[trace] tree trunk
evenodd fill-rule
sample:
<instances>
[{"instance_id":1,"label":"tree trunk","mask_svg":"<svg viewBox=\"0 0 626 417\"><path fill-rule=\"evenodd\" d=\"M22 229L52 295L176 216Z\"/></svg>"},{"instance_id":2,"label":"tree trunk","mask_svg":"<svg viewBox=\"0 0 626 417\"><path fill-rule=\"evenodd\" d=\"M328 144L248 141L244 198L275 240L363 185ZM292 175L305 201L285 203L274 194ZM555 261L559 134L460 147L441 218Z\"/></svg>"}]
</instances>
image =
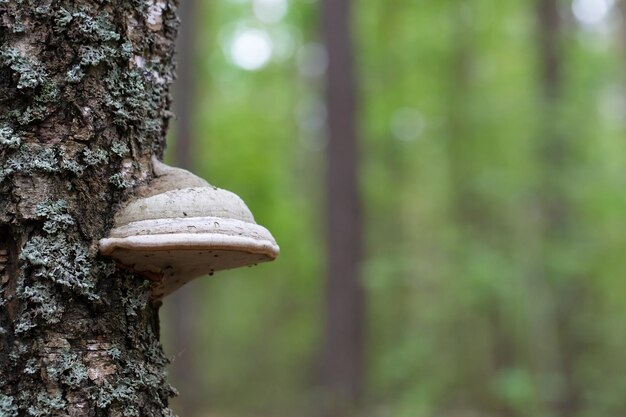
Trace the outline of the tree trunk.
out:
<instances>
[{"instance_id":1,"label":"tree trunk","mask_svg":"<svg viewBox=\"0 0 626 417\"><path fill-rule=\"evenodd\" d=\"M80 0L44 1L0 0L0 247L0 261L4 262L0 291L0 416L168 416L168 400L174 392L165 379L166 361L159 342L158 306L149 301L149 283L143 278L118 269L112 261L98 256L98 240L108 234L115 208L132 193L133 187L151 180L150 156L162 156L169 115L169 86L173 78L173 53L177 27L176 0Z\"/></svg>"},{"instance_id":2,"label":"tree trunk","mask_svg":"<svg viewBox=\"0 0 626 417\"><path fill-rule=\"evenodd\" d=\"M619 53L621 58L622 78L622 85L624 96L625 101L626 99L626 0L618 0L617 5L616 5L620 16L617 34L618 38L617 44L619 49Z\"/></svg>"},{"instance_id":3,"label":"tree trunk","mask_svg":"<svg viewBox=\"0 0 626 417\"><path fill-rule=\"evenodd\" d=\"M322 14L326 46L329 60L327 79L327 102L329 118L329 142L327 156L327 277L325 340L323 361L324 387L329 403L328 416L346 415L354 406L361 390L363 371L363 344L364 294L360 279L361 241L361 210L357 176L358 162L356 108L356 84L353 69L353 51L350 36L350 0L324 0Z\"/></svg>"},{"instance_id":4,"label":"tree trunk","mask_svg":"<svg viewBox=\"0 0 626 417\"><path fill-rule=\"evenodd\" d=\"M564 86L562 48L563 22L558 0L537 0L537 12L540 98L539 151L540 168L542 172L538 195L541 218L541 235L543 244L538 265L540 269L533 280L537 309L541 312L537 319L544 336L537 345L540 350L540 366L545 380L554 375L560 376L557 386L552 384L553 395L546 399L548 404L559 416L576 416L581 409L583 397L575 376L576 362L583 350L581 337L585 332L572 321L584 307L585 277L577 277L560 269L555 256L577 238L572 235L573 227L572 201L565 185L571 180L575 148L571 133L566 133L560 128L562 100Z\"/></svg>"}]
</instances>

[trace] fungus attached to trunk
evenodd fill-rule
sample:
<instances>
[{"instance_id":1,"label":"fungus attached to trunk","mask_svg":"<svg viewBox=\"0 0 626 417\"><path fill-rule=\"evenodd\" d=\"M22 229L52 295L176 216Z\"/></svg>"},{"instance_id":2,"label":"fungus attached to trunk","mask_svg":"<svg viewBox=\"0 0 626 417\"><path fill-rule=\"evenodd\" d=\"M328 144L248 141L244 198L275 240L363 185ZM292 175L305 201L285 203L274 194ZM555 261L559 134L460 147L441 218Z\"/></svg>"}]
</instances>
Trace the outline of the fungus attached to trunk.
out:
<instances>
[{"instance_id":1,"label":"fungus attached to trunk","mask_svg":"<svg viewBox=\"0 0 626 417\"><path fill-rule=\"evenodd\" d=\"M169 167L153 157L154 180L146 187L138 191L138 197L121 208L115 216L115 226L108 237L100 240L100 252L117 260L119 264L157 281L152 296L157 299L164 297L192 279L221 270L253 265L275 259L280 251L269 231L256 223L249 209L237 195L210 185L205 181L185 170Z\"/></svg>"}]
</instances>

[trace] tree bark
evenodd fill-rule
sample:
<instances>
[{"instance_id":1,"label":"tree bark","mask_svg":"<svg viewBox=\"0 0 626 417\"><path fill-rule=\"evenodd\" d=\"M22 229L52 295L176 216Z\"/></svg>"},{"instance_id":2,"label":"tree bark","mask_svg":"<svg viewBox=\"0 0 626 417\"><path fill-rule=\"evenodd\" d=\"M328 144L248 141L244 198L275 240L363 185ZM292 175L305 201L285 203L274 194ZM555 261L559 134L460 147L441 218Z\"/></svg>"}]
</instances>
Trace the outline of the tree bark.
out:
<instances>
[{"instance_id":1,"label":"tree bark","mask_svg":"<svg viewBox=\"0 0 626 417\"><path fill-rule=\"evenodd\" d=\"M327 102L329 118L329 142L327 152L327 272L325 335L323 366L325 392L329 401L328 416L347 415L354 407L361 391L363 374L363 355L364 293L360 279L361 244L361 207L358 183L358 155L356 109L356 84L353 66L353 51L350 34L350 0L324 0L322 14L325 39L329 61L327 77Z\"/></svg>"},{"instance_id":2,"label":"tree bark","mask_svg":"<svg viewBox=\"0 0 626 417\"><path fill-rule=\"evenodd\" d=\"M4 263L0 286L0 416L169 416L168 399L175 393L165 380L166 361L159 340L158 306L149 301L149 283L143 278L118 269L112 261L98 256L98 240L107 234L117 205L132 194L133 187L151 180L150 156L162 156L169 115L169 86L173 78L173 53L177 27L176 0L76 0L46 1L0 0L0 262Z\"/></svg>"}]
</instances>

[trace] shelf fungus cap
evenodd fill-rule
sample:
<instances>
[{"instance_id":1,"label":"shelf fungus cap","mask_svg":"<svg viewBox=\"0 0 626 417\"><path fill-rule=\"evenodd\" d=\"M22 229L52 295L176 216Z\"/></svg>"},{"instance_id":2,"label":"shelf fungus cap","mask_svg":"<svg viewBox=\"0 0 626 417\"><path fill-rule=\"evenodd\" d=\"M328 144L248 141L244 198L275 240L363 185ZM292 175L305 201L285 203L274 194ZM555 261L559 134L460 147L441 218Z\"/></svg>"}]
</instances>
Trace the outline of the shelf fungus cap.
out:
<instances>
[{"instance_id":1,"label":"shelf fungus cap","mask_svg":"<svg viewBox=\"0 0 626 417\"><path fill-rule=\"evenodd\" d=\"M157 281L153 291L153 298L162 298L193 279L217 271L253 265L273 260L278 256L279 248L269 231L255 222L251 212L242 200L234 193L211 186L207 182L185 170L169 167L153 157L155 178L147 187L138 191L139 197L129 202L119 210L115 217L115 226L108 237L100 240L100 253L115 259L123 266Z\"/></svg>"}]
</instances>

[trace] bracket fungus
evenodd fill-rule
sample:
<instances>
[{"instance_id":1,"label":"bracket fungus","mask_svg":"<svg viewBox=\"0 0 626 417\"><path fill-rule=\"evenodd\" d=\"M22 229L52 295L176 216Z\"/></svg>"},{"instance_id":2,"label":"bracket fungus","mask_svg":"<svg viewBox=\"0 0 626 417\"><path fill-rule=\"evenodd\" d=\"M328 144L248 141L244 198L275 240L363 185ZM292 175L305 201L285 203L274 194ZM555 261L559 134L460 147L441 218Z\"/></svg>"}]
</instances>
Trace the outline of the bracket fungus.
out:
<instances>
[{"instance_id":1,"label":"bracket fungus","mask_svg":"<svg viewBox=\"0 0 626 417\"><path fill-rule=\"evenodd\" d=\"M144 275L155 281L152 297L158 300L195 278L221 270L253 265L276 259L280 249L269 231L255 222L251 212L242 200L233 193L210 185L204 180L185 170L168 166L152 157L155 179L137 193L137 197L120 208L114 217L115 225L108 237L99 241L100 254L112 257L122 266Z\"/></svg>"}]
</instances>

